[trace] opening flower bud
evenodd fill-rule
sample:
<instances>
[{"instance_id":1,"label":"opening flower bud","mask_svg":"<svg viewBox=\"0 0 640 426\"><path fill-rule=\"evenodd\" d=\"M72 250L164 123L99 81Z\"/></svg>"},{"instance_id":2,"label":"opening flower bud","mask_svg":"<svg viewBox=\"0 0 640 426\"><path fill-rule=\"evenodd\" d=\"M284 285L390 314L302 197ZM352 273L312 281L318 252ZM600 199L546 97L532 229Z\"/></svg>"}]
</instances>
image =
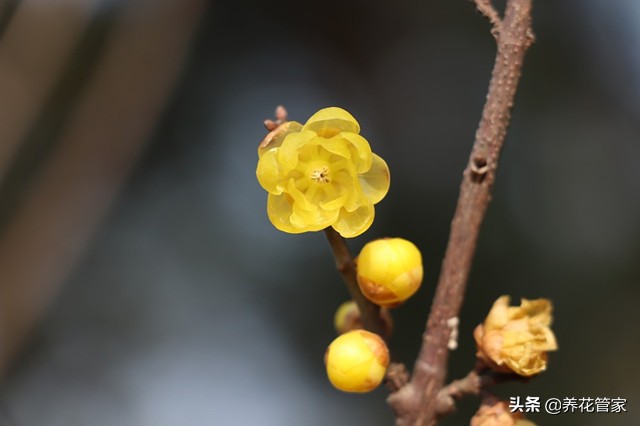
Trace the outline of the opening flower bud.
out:
<instances>
[{"instance_id":1,"label":"opening flower bud","mask_svg":"<svg viewBox=\"0 0 640 426\"><path fill-rule=\"evenodd\" d=\"M507 373L512 372L522 376L529 377L538 374L546 369L547 365L548 351L554 351L558 348L555 336L550 327L552 320L552 304L550 300L541 298L533 300L521 299L521 306L510 306L510 296L502 296L495 302L483 324L476 327L474 334L478 350L477 357L493 370Z\"/></svg>"},{"instance_id":2,"label":"opening flower bud","mask_svg":"<svg viewBox=\"0 0 640 426\"><path fill-rule=\"evenodd\" d=\"M368 392L376 388L384 378L389 361L389 351L383 339L376 334L363 330L354 330L341 335L330 344L325 354L325 362L328 377L333 386L340 390L347 392L361 393Z\"/></svg>"},{"instance_id":3,"label":"opening flower bud","mask_svg":"<svg viewBox=\"0 0 640 426\"><path fill-rule=\"evenodd\" d=\"M364 246L357 259L357 278L361 290L368 299L381 306L394 307L399 305L413 295L421 285L423 274L422 258L419 249L410 241L400 238L386 238L369 242Z\"/></svg>"}]
</instances>

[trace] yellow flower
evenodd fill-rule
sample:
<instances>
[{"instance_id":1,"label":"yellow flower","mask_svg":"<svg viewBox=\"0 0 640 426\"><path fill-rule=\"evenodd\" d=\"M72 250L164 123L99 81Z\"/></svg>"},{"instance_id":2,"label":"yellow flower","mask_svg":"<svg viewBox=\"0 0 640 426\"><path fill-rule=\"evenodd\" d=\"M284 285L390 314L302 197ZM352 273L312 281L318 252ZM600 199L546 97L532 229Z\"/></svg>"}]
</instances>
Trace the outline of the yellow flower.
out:
<instances>
[{"instance_id":1,"label":"yellow flower","mask_svg":"<svg viewBox=\"0 0 640 426\"><path fill-rule=\"evenodd\" d=\"M523 413L517 412L511 412L506 401L497 401L490 404L483 404L472 418L470 424L472 426L536 426L534 423L524 419Z\"/></svg>"},{"instance_id":2,"label":"yellow flower","mask_svg":"<svg viewBox=\"0 0 640 426\"><path fill-rule=\"evenodd\" d=\"M384 378L389 361L389 352L384 340L376 334L363 330L354 330L341 335L330 344L325 354L325 362L328 377L333 386L342 391L359 393L371 391L379 385Z\"/></svg>"},{"instance_id":3,"label":"yellow flower","mask_svg":"<svg viewBox=\"0 0 640 426\"><path fill-rule=\"evenodd\" d=\"M494 304L484 323L475 328L474 335L478 347L477 357L485 362L492 369L503 372L513 372L522 376L532 376L545 370L547 362L547 352L557 350L557 343L554 334L550 328L552 305L548 299L540 299L532 300L522 299L520 307L509 307L510 300L509 296L502 296Z\"/></svg>"},{"instance_id":4,"label":"yellow flower","mask_svg":"<svg viewBox=\"0 0 640 426\"><path fill-rule=\"evenodd\" d=\"M258 150L259 158L256 173L259 183L268 193L267 209L269 219L277 229L290 233L318 231L331 226L344 237L355 237L367 230L374 220L374 205L383 199L389 189L390 177L388 168L384 160L372 152L366 139L359 135L360 127L356 120L345 110L335 107L319 110L304 125L294 122L289 122L269 134Z\"/></svg>"}]
</instances>

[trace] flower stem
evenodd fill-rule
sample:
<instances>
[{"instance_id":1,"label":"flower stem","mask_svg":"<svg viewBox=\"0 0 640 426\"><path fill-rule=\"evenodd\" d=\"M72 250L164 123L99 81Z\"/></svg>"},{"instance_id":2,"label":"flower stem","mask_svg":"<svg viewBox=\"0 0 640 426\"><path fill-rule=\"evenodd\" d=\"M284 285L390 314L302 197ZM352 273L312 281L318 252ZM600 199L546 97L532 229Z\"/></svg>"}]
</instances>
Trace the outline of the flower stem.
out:
<instances>
[{"instance_id":1,"label":"flower stem","mask_svg":"<svg viewBox=\"0 0 640 426\"><path fill-rule=\"evenodd\" d=\"M356 269L355 262L343 237L331 227L327 227L324 231L334 256L336 268L341 275L351 297L356 303L360 311L363 324L366 329L379 335L384 338L386 334L384 324L380 316L380 307L369 301L362 293L357 282Z\"/></svg>"}]
</instances>

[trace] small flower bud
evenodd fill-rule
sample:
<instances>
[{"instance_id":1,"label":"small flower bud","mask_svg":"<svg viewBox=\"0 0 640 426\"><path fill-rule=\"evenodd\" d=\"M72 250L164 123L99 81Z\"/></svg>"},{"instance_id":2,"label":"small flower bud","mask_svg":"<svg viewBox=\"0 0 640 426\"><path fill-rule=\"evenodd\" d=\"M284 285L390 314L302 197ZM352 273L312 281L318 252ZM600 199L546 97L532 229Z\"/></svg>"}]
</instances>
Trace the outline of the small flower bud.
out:
<instances>
[{"instance_id":1,"label":"small flower bud","mask_svg":"<svg viewBox=\"0 0 640 426\"><path fill-rule=\"evenodd\" d=\"M527 377L532 376L545 370L547 363L547 352L557 350L557 344L555 336L550 327L552 306L548 299L540 299L532 300L522 299L520 307L509 307L510 297L502 296L495 302L484 323L477 326L474 333L478 351L476 356L494 371L512 373Z\"/></svg>"},{"instance_id":2,"label":"small flower bud","mask_svg":"<svg viewBox=\"0 0 640 426\"><path fill-rule=\"evenodd\" d=\"M373 333L363 330L354 330L341 335L330 344L325 354L325 362L328 377L333 386L342 391L360 393L371 391L381 383L385 375L389 360L389 354L387 346L381 337Z\"/></svg>"},{"instance_id":3,"label":"small flower bud","mask_svg":"<svg viewBox=\"0 0 640 426\"><path fill-rule=\"evenodd\" d=\"M341 304L334 315L334 326L338 334L343 334L350 331L364 328L361 318L360 312L357 305L352 299Z\"/></svg>"},{"instance_id":4,"label":"small flower bud","mask_svg":"<svg viewBox=\"0 0 640 426\"><path fill-rule=\"evenodd\" d=\"M350 331L358 329L363 329L364 327L359 309L355 301L349 300L340 305L334 316L334 326L338 334L343 334ZM380 316L384 329L384 337L390 337L393 329L393 321L390 313L387 308L380 308Z\"/></svg>"},{"instance_id":5,"label":"small flower bud","mask_svg":"<svg viewBox=\"0 0 640 426\"><path fill-rule=\"evenodd\" d=\"M357 278L361 290L368 299L381 306L394 307L399 305L415 293L421 285L423 274L423 270L421 253L415 245L409 241L401 238L385 238L366 243L357 259Z\"/></svg>"}]
</instances>

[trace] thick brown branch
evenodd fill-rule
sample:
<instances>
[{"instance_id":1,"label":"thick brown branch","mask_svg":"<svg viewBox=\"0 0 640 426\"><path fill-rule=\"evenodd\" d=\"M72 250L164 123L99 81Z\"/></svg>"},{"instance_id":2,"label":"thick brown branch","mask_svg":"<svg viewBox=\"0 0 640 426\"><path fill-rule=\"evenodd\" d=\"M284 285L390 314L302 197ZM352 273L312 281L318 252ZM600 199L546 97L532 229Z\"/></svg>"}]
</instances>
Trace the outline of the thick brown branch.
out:
<instances>
[{"instance_id":1,"label":"thick brown branch","mask_svg":"<svg viewBox=\"0 0 640 426\"><path fill-rule=\"evenodd\" d=\"M410 382L398 391L390 395L388 401L397 415L397 425L435 425L438 416L437 397L445 381L448 359L447 345L450 339L451 328L449 324L451 319L458 317L460 311L481 225L489 202L498 162L498 157L504 141L516 92L525 53L531 42L531 12L532 0L508 0L504 18L501 22L497 42L498 48L487 97L468 165L464 172L457 207L451 226L449 240L436 292L424 335L421 349Z\"/></svg>"},{"instance_id":2,"label":"thick brown branch","mask_svg":"<svg viewBox=\"0 0 640 426\"><path fill-rule=\"evenodd\" d=\"M366 329L375 333L381 336L386 336L385 326L380 315L380 308L365 298L361 291L357 282L355 263L343 237L338 234L332 227L325 228L325 233L332 250L335 260L337 270L341 275L352 298L356 303L360 311L363 324Z\"/></svg>"}]
</instances>

